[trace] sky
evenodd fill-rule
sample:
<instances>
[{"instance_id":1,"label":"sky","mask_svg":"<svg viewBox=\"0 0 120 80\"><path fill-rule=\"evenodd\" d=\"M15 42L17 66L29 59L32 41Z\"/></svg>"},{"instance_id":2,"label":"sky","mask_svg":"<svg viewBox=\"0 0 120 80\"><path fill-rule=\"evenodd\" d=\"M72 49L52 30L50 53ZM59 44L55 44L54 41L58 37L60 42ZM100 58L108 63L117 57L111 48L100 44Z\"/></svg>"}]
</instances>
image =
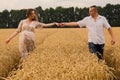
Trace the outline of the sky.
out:
<instances>
[{"instance_id":1,"label":"sky","mask_svg":"<svg viewBox=\"0 0 120 80\"><path fill-rule=\"evenodd\" d=\"M10 11L12 9L16 10L17 9L22 9L35 8L39 6L43 7L42 8L42 9L51 8L49 7L55 8L59 6L66 7L64 8L71 7L80 7L78 8L82 7L80 8L86 7L90 7L91 5L95 5L103 7L107 4L109 3L112 4L120 4L120 0L1 0L0 3L0 11L2 11L6 9Z\"/></svg>"}]
</instances>

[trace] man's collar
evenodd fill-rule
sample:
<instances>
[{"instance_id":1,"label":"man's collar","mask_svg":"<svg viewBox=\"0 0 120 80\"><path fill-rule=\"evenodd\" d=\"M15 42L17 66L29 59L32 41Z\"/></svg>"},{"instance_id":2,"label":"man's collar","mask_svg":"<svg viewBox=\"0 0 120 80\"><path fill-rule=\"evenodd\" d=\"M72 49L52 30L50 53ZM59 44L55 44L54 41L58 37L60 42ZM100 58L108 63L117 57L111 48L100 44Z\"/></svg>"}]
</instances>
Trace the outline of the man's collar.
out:
<instances>
[{"instance_id":1,"label":"man's collar","mask_svg":"<svg viewBox=\"0 0 120 80\"><path fill-rule=\"evenodd\" d=\"M98 14L97 18L101 18L102 17ZM93 18L91 15L90 18Z\"/></svg>"}]
</instances>

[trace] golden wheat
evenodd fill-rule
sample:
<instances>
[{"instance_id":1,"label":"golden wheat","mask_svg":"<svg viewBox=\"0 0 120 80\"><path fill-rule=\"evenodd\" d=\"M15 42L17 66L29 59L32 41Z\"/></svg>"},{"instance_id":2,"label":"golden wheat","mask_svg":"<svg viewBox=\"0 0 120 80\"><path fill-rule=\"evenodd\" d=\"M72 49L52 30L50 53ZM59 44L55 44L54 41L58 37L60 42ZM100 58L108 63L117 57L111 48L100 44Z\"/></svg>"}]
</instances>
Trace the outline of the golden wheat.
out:
<instances>
[{"instance_id":1,"label":"golden wheat","mask_svg":"<svg viewBox=\"0 0 120 80\"><path fill-rule=\"evenodd\" d=\"M116 45L112 46L111 47L110 41L110 37L107 31L105 31L106 44L105 46L104 61L98 62L98 60L96 56L88 52L87 34L87 30L85 29L50 29L36 30L36 49L32 52L30 54L27 59L22 62L19 66L23 65L16 70L11 71L6 79L9 80L115 80L120 79L120 52L119 54L120 48L120 42L119 32L120 28L113 28L114 34L115 32L116 40L117 40ZM0 73L5 73L0 75L1 77L5 77L5 76L10 70L8 69L12 69L12 65L13 65L18 62L19 58L18 45L18 35L9 45L5 45L2 41L9 36L9 35L13 30L7 30L9 31L8 35L6 32L8 31L4 30L1 30L0 34L5 33L3 38L2 35L0 36L1 40L0 45L0 69ZM1 59L6 58L3 60Z\"/></svg>"}]
</instances>

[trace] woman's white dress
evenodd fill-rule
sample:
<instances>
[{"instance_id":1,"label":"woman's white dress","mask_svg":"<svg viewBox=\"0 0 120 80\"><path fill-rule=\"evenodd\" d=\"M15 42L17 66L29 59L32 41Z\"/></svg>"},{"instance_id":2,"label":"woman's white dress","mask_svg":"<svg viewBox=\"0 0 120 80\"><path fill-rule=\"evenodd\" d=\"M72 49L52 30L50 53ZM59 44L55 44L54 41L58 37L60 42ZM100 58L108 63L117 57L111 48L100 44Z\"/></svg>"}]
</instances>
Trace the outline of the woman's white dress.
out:
<instances>
[{"instance_id":1,"label":"woman's white dress","mask_svg":"<svg viewBox=\"0 0 120 80\"><path fill-rule=\"evenodd\" d=\"M36 21L32 21L29 25L26 21L27 20L21 20L17 29L18 32L21 32L19 40L19 50L21 54L22 59L23 58L26 58L28 56L29 52L34 50L35 48L35 36L34 33L36 27L37 29L37 26L41 27L41 29L44 24Z\"/></svg>"}]
</instances>

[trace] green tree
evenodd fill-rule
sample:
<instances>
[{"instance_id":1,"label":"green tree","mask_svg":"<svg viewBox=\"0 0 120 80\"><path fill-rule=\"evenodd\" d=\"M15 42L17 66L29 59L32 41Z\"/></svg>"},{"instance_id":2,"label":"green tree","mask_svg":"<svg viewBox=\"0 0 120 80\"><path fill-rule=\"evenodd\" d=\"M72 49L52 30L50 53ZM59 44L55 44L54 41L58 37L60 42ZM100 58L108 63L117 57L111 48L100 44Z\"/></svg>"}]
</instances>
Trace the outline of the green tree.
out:
<instances>
[{"instance_id":1,"label":"green tree","mask_svg":"<svg viewBox=\"0 0 120 80\"><path fill-rule=\"evenodd\" d=\"M5 27L5 28L9 27L10 15L10 14L8 10L4 10L1 14L0 12L0 16L1 20L0 21L1 27Z\"/></svg>"},{"instance_id":2,"label":"green tree","mask_svg":"<svg viewBox=\"0 0 120 80\"><path fill-rule=\"evenodd\" d=\"M39 21L43 22L44 20L43 21L44 17L44 12L41 6L40 6L36 8L35 7L38 17Z\"/></svg>"},{"instance_id":3,"label":"green tree","mask_svg":"<svg viewBox=\"0 0 120 80\"><path fill-rule=\"evenodd\" d=\"M25 18L26 18L26 9L21 9L23 10L11 10L10 12L11 22L11 26L14 28L16 28L18 25L20 21L21 20Z\"/></svg>"}]
</instances>

